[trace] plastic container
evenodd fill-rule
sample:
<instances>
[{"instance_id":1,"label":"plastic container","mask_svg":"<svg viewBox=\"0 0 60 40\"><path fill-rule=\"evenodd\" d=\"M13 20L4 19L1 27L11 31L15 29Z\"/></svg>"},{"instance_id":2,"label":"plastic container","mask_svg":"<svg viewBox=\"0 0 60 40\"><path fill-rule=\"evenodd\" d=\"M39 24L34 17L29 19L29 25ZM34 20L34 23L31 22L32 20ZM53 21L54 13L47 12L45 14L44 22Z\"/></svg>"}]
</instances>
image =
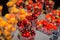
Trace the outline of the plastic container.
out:
<instances>
[{"instance_id":1,"label":"plastic container","mask_svg":"<svg viewBox=\"0 0 60 40\"><path fill-rule=\"evenodd\" d=\"M21 35L20 40L34 40L35 36L28 37L28 38L22 36Z\"/></svg>"},{"instance_id":2,"label":"plastic container","mask_svg":"<svg viewBox=\"0 0 60 40\"><path fill-rule=\"evenodd\" d=\"M46 12L50 13L48 12L51 12L53 10L54 2L53 1L49 2L51 1L47 1L45 2Z\"/></svg>"}]
</instances>

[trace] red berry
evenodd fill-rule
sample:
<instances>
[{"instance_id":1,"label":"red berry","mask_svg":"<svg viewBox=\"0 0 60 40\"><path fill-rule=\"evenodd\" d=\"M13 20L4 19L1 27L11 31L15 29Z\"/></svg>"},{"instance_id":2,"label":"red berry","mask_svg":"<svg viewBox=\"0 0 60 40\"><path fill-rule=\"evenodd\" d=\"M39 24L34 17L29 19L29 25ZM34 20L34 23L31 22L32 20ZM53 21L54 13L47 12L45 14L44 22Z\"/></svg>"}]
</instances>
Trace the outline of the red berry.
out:
<instances>
[{"instance_id":1,"label":"red berry","mask_svg":"<svg viewBox=\"0 0 60 40\"><path fill-rule=\"evenodd\" d=\"M23 37L27 36L25 35L27 34L22 34Z\"/></svg>"}]
</instances>

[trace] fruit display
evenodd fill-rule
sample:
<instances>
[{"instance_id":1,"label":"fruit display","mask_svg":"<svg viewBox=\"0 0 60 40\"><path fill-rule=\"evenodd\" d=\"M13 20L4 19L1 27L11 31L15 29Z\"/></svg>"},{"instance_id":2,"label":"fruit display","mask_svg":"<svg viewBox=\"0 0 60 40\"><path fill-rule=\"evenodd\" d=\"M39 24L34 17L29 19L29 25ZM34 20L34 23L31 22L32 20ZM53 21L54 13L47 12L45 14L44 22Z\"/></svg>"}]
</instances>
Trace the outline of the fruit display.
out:
<instances>
[{"instance_id":1,"label":"fruit display","mask_svg":"<svg viewBox=\"0 0 60 40\"><path fill-rule=\"evenodd\" d=\"M46 1L45 4L46 8L46 12L51 12L53 10L54 2L55 1L50 0L48 1Z\"/></svg>"},{"instance_id":2,"label":"fruit display","mask_svg":"<svg viewBox=\"0 0 60 40\"><path fill-rule=\"evenodd\" d=\"M10 1L5 4L8 6L8 12L10 13L5 14L5 16L4 17L0 16L0 39L3 40L13 40L11 39L15 36L13 35L12 34L18 30L20 35L17 35L21 38L18 40L34 40L34 39L36 35L36 30L40 32L42 31L44 33L48 35L52 35L53 33L51 32L56 31L57 31L60 25L60 10L54 10L53 7L55 2L52 0L35 0L35 2L32 0L8 0ZM44 14L45 15L44 18L46 19L41 18L43 19L38 19L42 17L39 16ZM0 6L0 13L2 13L2 8L4 7ZM43 9L44 3L45 5L46 10ZM43 13L46 12L46 14Z\"/></svg>"},{"instance_id":3,"label":"fruit display","mask_svg":"<svg viewBox=\"0 0 60 40\"><path fill-rule=\"evenodd\" d=\"M0 18L1 22L0 23L0 36L1 36L6 39L3 40L7 39L5 40L11 40L12 38L12 37L11 33L15 31L16 30L15 26L14 28L12 24L10 24L1 17Z\"/></svg>"},{"instance_id":4,"label":"fruit display","mask_svg":"<svg viewBox=\"0 0 60 40\"><path fill-rule=\"evenodd\" d=\"M49 21L43 20L39 20L41 21L37 22L37 29L49 35L53 34L52 33L52 31L57 30L57 26L52 23L47 22Z\"/></svg>"}]
</instances>

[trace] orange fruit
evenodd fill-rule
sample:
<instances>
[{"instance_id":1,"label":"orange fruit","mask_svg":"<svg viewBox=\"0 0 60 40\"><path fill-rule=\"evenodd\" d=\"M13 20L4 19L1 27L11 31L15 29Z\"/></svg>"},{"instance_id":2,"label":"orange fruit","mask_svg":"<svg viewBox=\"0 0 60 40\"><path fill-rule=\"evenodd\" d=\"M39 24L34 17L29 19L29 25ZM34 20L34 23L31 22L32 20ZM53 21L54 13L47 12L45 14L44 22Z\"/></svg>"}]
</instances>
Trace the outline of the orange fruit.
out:
<instances>
[{"instance_id":1,"label":"orange fruit","mask_svg":"<svg viewBox=\"0 0 60 40\"><path fill-rule=\"evenodd\" d=\"M0 22L4 21L3 20L2 16L1 18L0 16Z\"/></svg>"},{"instance_id":2,"label":"orange fruit","mask_svg":"<svg viewBox=\"0 0 60 40\"><path fill-rule=\"evenodd\" d=\"M0 29L0 34L1 36L2 32Z\"/></svg>"},{"instance_id":3,"label":"orange fruit","mask_svg":"<svg viewBox=\"0 0 60 40\"><path fill-rule=\"evenodd\" d=\"M6 19L10 19L10 18L9 14L6 14L5 17Z\"/></svg>"},{"instance_id":4,"label":"orange fruit","mask_svg":"<svg viewBox=\"0 0 60 40\"><path fill-rule=\"evenodd\" d=\"M11 40L12 37L11 36L7 36L6 38L7 40Z\"/></svg>"},{"instance_id":5,"label":"orange fruit","mask_svg":"<svg viewBox=\"0 0 60 40\"><path fill-rule=\"evenodd\" d=\"M10 12L11 10L11 13L15 13L19 12L19 9L15 7L17 6L15 5L11 8Z\"/></svg>"},{"instance_id":6,"label":"orange fruit","mask_svg":"<svg viewBox=\"0 0 60 40\"><path fill-rule=\"evenodd\" d=\"M7 20L7 23L11 24L10 20L11 19Z\"/></svg>"},{"instance_id":7,"label":"orange fruit","mask_svg":"<svg viewBox=\"0 0 60 40\"><path fill-rule=\"evenodd\" d=\"M10 21L15 23L17 20L14 18L9 19L12 20Z\"/></svg>"},{"instance_id":8,"label":"orange fruit","mask_svg":"<svg viewBox=\"0 0 60 40\"><path fill-rule=\"evenodd\" d=\"M7 24L7 22L6 21L2 21L0 25L1 26L5 27Z\"/></svg>"},{"instance_id":9,"label":"orange fruit","mask_svg":"<svg viewBox=\"0 0 60 40\"><path fill-rule=\"evenodd\" d=\"M26 19L25 16L26 15L20 15L20 20L22 20Z\"/></svg>"},{"instance_id":10,"label":"orange fruit","mask_svg":"<svg viewBox=\"0 0 60 40\"><path fill-rule=\"evenodd\" d=\"M10 15L9 13L10 18L15 18L15 16L12 12Z\"/></svg>"},{"instance_id":11,"label":"orange fruit","mask_svg":"<svg viewBox=\"0 0 60 40\"><path fill-rule=\"evenodd\" d=\"M2 8L4 7L0 6L0 10L2 10Z\"/></svg>"},{"instance_id":12,"label":"orange fruit","mask_svg":"<svg viewBox=\"0 0 60 40\"><path fill-rule=\"evenodd\" d=\"M20 15L24 15L26 13L25 9L20 9Z\"/></svg>"},{"instance_id":13,"label":"orange fruit","mask_svg":"<svg viewBox=\"0 0 60 40\"><path fill-rule=\"evenodd\" d=\"M18 1L16 0L9 0L15 3Z\"/></svg>"},{"instance_id":14,"label":"orange fruit","mask_svg":"<svg viewBox=\"0 0 60 40\"><path fill-rule=\"evenodd\" d=\"M11 34L12 33L7 30L4 30L4 35L7 36Z\"/></svg>"},{"instance_id":15,"label":"orange fruit","mask_svg":"<svg viewBox=\"0 0 60 40\"><path fill-rule=\"evenodd\" d=\"M12 25L11 24L7 24L7 28L6 26L5 29L11 31Z\"/></svg>"},{"instance_id":16,"label":"orange fruit","mask_svg":"<svg viewBox=\"0 0 60 40\"><path fill-rule=\"evenodd\" d=\"M14 2L11 1L6 4L6 5L10 7L14 5Z\"/></svg>"},{"instance_id":17,"label":"orange fruit","mask_svg":"<svg viewBox=\"0 0 60 40\"><path fill-rule=\"evenodd\" d=\"M10 24L16 24L18 21L14 18L10 18L10 19L6 21Z\"/></svg>"},{"instance_id":18,"label":"orange fruit","mask_svg":"<svg viewBox=\"0 0 60 40\"><path fill-rule=\"evenodd\" d=\"M16 29L14 26L12 29L13 32L17 30Z\"/></svg>"}]
</instances>

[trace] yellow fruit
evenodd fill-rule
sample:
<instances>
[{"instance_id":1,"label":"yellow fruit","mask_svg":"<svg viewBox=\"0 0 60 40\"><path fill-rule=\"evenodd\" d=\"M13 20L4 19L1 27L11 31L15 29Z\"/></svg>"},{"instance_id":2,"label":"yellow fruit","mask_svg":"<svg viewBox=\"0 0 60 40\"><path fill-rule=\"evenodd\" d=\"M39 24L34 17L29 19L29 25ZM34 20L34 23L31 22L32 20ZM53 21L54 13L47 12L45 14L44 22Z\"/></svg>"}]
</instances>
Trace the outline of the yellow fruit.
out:
<instances>
[{"instance_id":1,"label":"yellow fruit","mask_svg":"<svg viewBox=\"0 0 60 40\"><path fill-rule=\"evenodd\" d=\"M15 3L18 1L16 0L9 0Z\"/></svg>"},{"instance_id":2,"label":"yellow fruit","mask_svg":"<svg viewBox=\"0 0 60 40\"><path fill-rule=\"evenodd\" d=\"M12 28L12 25L10 24L8 24L8 29Z\"/></svg>"},{"instance_id":3,"label":"yellow fruit","mask_svg":"<svg viewBox=\"0 0 60 40\"><path fill-rule=\"evenodd\" d=\"M28 15L27 11L24 15L27 16L28 16Z\"/></svg>"},{"instance_id":4,"label":"yellow fruit","mask_svg":"<svg viewBox=\"0 0 60 40\"><path fill-rule=\"evenodd\" d=\"M7 3L8 4L6 5L10 7L14 5L14 2L11 1Z\"/></svg>"},{"instance_id":5,"label":"yellow fruit","mask_svg":"<svg viewBox=\"0 0 60 40\"><path fill-rule=\"evenodd\" d=\"M25 9L20 9L20 15L24 15L26 13Z\"/></svg>"},{"instance_id":6,"label":"yellow fruit","mask_svg":"<svg viewBox=\"0 0 60 40\"><path fill-rule=\"evenodd\" d=\"M7 20L7 23L11 24L9 23L11 23L10 20L11 19Z\"/></svg>"},{"instance_id":7,"label":"yellow fruit","mask_svg":"<svg viewBox=\"0 0 60 40\"><path fill-rule=\"evenodd\" d=\"M29 14L24 10L26 9L20 9L20 15L22 15L27 16Z\"/></svg>"},{"instance_id":8,"label":"yellow fruit","mask_svg":"<svg viewBox=\"0 0 60 40\"><path fill-rule=\"evenodd\" d=\"M7 19L11 18L10 17L9 14L6 14L5 17Z\"/></svg>"},{"instance_id":9,"label":"yellow fruit","mask_svg":"<svg viewBox=\"0 0 60 40\"><path fill-rule=\"evenodd\" d=\"M0 6L0 10L2 10L2 8L4 7Z\"/></svg>"},{"instance_id":10,"label":"yellow fruit","mask_svg":"<svg viewBox=\"0 0 60 40\"><path fill-rule=\"evenodd\" d=\"M17 30L16 29L14 26L12 29L13 32Z\"/></svg>"},{"instance_id":11,"label":"yellow fruit","mask_svg":"<svg viewBox=\"0 0 60 40\"><path fill-rule=\"evenodd\" d=\"M0 22L4 21L3 20L2 16L1 18L0 16Z\"/></svg>"},{"instance_id":12,"label":"yellow fruit","mask_svg":"<svg viewBox=\"0 0 60 40\"><path fill-rule=\"evenodd\" d=\"M11 34L8 30L4 30L4 34L5 36L9 36Z\"/></svg>"},{"instance_id":13,"label":"yellow fruit","mask_svg":"<svg viewBox=\"0 0 60 40\"><path fill-rule=\"evenodd\" d=\"M7 40L11 40L12 37L11 36L7 36L6 38Z\"/></svg>"},{"instance_id":14,"label":"yellow fruit","mask_svg":"<svg viewBox=\"0 0 60 40\"><path fill-rule=\"evenodd\" d=\"M19 9L16 8L16 5L14 5L11 9L11 13L15 13L19 12Z\"/></svg>"},{"instance_id":15,"label":"yellow fruit","mask_svg":"<svg viewBox=\"0 0 60 40\"><path fill-rule=\"evenodd\" d=\"M2 27L2 24L0 22L0 27Z\"/></svg>"},{"instance_id":16,"label":"yellow fruit","mask_svg":"<svg viewBox=\"0 0 60 40\"><path fill-rule=\"evenodd\" d=\"M12 13L8 13L10 14L6 14L4 17L7 19L15 18L15 15Z\"/></svg>"},{"instance_id":17,"label":"yellow fruit","mask_svg":"<svg viewBox=\"0 0 60 40\"><path fill-rule=\"evenodd\" d=\"M10 24L16 24L18 21L14 18L10 18L10 19L6 21Z\"/></svg>"},{"instance_id":18,"label":"yellow fruit","mask_svg":"<svg viewBox=\"0 0 60 40\"><path fill-rule=\"evenodd\" d=\"M24 15L20 15L20 20L22 20L26 19Z\"/></svg>"},{"instance_id":19,"label":"yellow fruit","mask_svg":"<svg viewBox=\"0 0 60 40\"><path fill-rule=\"evenodd\" d=\"M1 24L1 26L5 27L7 24L7 22L6 21L2 21Z\"/></svg>"},{"instance_id":20,"label":"yellow fruit","mask_svg":"<svg viewBox=\"0 0 60 40\"><path fill-rule=\"evenodd\" d=\"M7 26L5 28L6 30L11 31L12 25L11 24L7 24Z\"/></svg>"},{"instance_id":21,"label":"yellow fruit","mask_svg":"<svg viewBox=\"0 0 60 40\"><path fill-rule=\"evenodd\" d=\"M15 18L11 18L10 20L11 22L16 23L17 21Z\"/></svg>"},{"instance_id":22,"label":"yellow fruit","mask_svg":"<svg viewBox=\"0 0 60 40\"><path fill-rule=\"evenodd\" d=\"M10 18L15 18L15 16L12 12L10 15Z\"/></svg>"}]
</instances>

